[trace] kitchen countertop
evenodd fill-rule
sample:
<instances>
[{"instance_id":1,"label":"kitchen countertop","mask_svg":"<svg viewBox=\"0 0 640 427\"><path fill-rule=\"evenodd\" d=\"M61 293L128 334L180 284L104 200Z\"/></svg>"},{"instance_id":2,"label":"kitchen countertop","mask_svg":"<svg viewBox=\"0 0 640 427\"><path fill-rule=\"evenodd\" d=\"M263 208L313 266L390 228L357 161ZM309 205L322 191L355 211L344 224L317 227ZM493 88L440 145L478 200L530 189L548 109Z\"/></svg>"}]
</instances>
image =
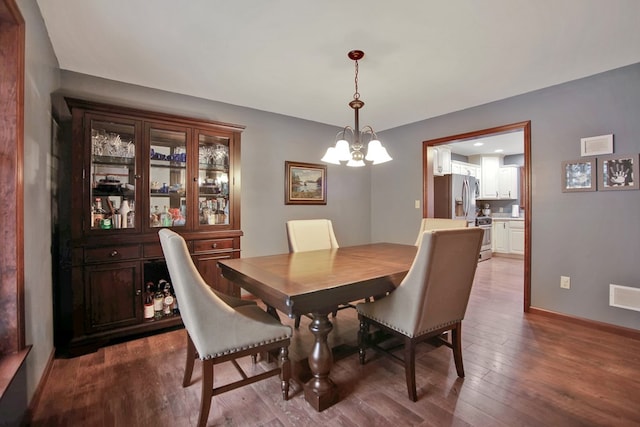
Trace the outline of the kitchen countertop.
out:
<instances>
[{"instance_id":1,"label":"kitchen countertop","mask_svg":"<svg viewBox=\"0 0 640 427\"><path fill-rule=\"evenodd\" d=\"M492 215L492 220L495 221L501 220L503 221L507 220L518 221L522 221L526 218L522 217L518 217L502 216L496 216Z\"/></svg>"}]
</instances>

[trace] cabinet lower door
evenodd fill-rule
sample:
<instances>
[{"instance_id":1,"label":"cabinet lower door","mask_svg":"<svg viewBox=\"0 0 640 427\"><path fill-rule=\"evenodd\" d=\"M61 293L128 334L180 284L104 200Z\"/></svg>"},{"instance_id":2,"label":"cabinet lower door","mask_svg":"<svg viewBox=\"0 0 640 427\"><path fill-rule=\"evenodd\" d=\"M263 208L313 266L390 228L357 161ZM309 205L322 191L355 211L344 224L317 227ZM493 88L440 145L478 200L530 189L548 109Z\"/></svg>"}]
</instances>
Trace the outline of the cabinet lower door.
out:
<instances>
[{"instance_id":1,"label":"cabinet lower door","mask_svg":"<svg viewBox=\"0 0 640 427\"><path fill-rule=\"evenodd\" d=\"M495 244L495 252L500 253L509 253L509 232L508 225L506 221L497 221L493 223L493 237Z\"/></svg>"},{"instance_id":2,"label":"cabinet lower door","mask_svg":"<svg viewBox=\"0 0 640 427\"><path fill-rule=\"evenodd\" d=\"M524 246L525 234L523 228L511 228L509 233L510 243L510 252L514 254L524 255Z\"/></svg>"},{"instance_id":3,"label":"cabinet lower door","mask_svg":"<svg viewBox=\"0 0 640 427\"><path fill-rule=\"evenodd\" d=\"M88 334L140 323L142 319L140 280L140 266L138 262L120 263L95 266L85 267L85 327Z\"/></svg>"},{"instance_id":4,"label":"cabinet lower door","mask_svg":"<svg viewBox=\"0 0 640 427\"><path fill-rule=\"evenodd\" d=\"M216 290L232 296L239 297L241 295L239 286L236 285L223 277L221 270L218 265L219 260L232 258L231 254L213 254L211 255L201 255L196 257L195 260L198 270L204 279L212 288Z\"/></svg>"}]
</instances>

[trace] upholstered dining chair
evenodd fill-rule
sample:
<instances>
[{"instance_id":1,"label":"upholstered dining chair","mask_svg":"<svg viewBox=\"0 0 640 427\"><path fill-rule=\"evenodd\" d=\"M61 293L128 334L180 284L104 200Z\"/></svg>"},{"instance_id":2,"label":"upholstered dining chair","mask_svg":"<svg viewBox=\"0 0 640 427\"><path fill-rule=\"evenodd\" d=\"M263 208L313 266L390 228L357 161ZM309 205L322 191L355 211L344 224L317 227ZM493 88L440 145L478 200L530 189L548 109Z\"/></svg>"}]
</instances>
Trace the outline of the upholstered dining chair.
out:
<instances>
[{"instance_id":1,"label":"upholstered dining chair","mask_svg":"<svg viewBox=\"0 0 640 427\"><path fill-rule=\"evenodd\" d=\"M386 296L373 302L367 302L356 305L360 322L359 339L359 359L361 364L365 363L367 346L379 351L389 356L395 361L404 365L408 396L413 402L417 401L415 370L415 348L418 343L435 337L452 349L457 373L459 377L464 377L464 373L461 344L461 328L476 270L483 233L482 228L471 228L449 229L424 232L417 254L409 271L398 287ZM394 351L399 348L383 347L379 344L389 336L402 339L404 354L402 359ZM442 333L451 331L451 341L443 339ZM369 328L372 325L379 329L377 334L370 334Z\"/></svg>"},{"instance_id":2,"label":"upholstered dining chair","mask_svg":"<svg viewBox=\"0 0 640 427\"><path fill-rule=\"evenodd\" d=\"M307 220L289 220L286 224L290 252L300 252L335 248L339 247L333 228L331 219L309 219Z\"/></svg>"},{"instance_id":3,"label":"upholstered dining chair","mask_svg":"<svg viewBox=\"0 0 640 427\"><path fill-rule=\"evenodd\" d=\"M202 386L200 410L198 425L205 426L207 421L213 396L238 388L275 375L280 375L283 400L288 400L291 365L287 354L293 329L282 324L255 304L244 302L240 299L217 293L208 286L197 270L191 258L184 240L180 235L168 229L163 229L158 232L168 269L180 307L181 316L187 333L187 357L183 382L183 387L190 385L195 358L202 360ZM247 376L238 363L236 359L250 355L255 364L255 354L279 351L278 367L252 376ZM230 360L241 376L241 380L214 387L214 365L222 363Z\"/></svg>"},{"instance_id":4,"label":"upholstered dining chair","mask_svg":"<svg viewBox=\"0 0 640 427\"><path fill-rule=\"evenodd\" d=\"M457 228L465 228L469 225L466 219L433 218L423 218L420 227L417 239L416 238L415 246L419 246L422 236L424 231L429 231L446 229Z\"/></svg>"},{"instance_id":5,"label":"upholstered dining chair","mask_svg":"<svg viewBox=\"0 0 640 427\"><path fill-rule=\"evenodd\" d=\"M286 224L289 248L290 252L300 252L336 248L340 248L335 235L331 220L327 219L308 219L306 220L289 220ZM297 315L294 322L294 326L297 330L300 324L301 316ZM341 306L340 309L350 307L348 306ZM335 310L332 315L335 317L337 313Z\"/></svg>"}]
</instances>

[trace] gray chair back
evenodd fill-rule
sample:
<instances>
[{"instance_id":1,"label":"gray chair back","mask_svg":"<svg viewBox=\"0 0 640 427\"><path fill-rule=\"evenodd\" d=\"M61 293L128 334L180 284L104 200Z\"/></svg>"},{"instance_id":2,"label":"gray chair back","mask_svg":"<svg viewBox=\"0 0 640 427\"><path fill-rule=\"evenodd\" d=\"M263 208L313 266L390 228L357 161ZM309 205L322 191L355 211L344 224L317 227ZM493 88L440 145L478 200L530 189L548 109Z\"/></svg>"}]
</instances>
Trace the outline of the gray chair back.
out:
<instances>
[{"instance_id":1,"label":"gray chair back","mask_svg":"<svg viewBox=\"0 0 640 427\"><path fill-rule=\"evenodd\" d=\"M422 236L425 231L430 231L446 229L457 228L465 228L469 225L466 219L459 219L437 218L422 218L421 224L417 239L416 238L415 246L419 246Z\"/></svg>"},{"instance_id":2,"label":"gray chair back","mask_svg":"<svg viewBox=\"0 0 640 427\"><path fill-rule=\"evenodd\" d=\"M169 272L179 304L182 320L192 340L201 359L205 359L222 355L257 346L269 341L289 338L292 333L290 326L264 322L269 319L250 315L255 310L246 310L242 307L231 307L211 289L196 269L184 240L180 235L168 229L163 229L158 232Z\"/></svg>"},{"instance_id":3,"label":"gray chair back","mask_svg":"<svg viewBox=\"0 0 640 427\"><path fill-rule=\"evenodd\" d=\"M475 273L483 234L483 230L479 228L462 228L456 229L429 231L423 233L421 245L409 271L399 286L387 296L373 303L357 305L359 312L409 337L415 337L460 321L464 318Z\"/></svg>"}]
</instances>

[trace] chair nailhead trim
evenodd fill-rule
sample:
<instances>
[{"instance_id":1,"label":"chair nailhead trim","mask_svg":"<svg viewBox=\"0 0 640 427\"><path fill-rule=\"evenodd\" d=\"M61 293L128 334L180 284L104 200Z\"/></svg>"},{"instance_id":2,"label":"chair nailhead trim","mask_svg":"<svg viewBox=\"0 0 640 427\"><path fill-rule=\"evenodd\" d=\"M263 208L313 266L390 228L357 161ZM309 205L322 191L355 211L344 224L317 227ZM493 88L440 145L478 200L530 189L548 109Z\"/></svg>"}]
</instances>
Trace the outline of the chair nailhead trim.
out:
<instances>
[{"instance_id":1,"label":"chair nailhead trim","mask_svg":"<svg viewBox=\"0 0 640 427\"><path fill-rule=\"evenodd\" d=\"M369 317L370 319L375 321L390 328L391 329L411 338L426 334L432 331L448 326L452 325L458 322L464 319L455 320L438 325L426 330L419 332L415 334L411 334L408 332L394 326L381 319L374 317Z\"/></svg>"},{"instance_id":2,"label":"chair nailhead trim","mask_svg":"<svg viewBox=\"0 0 640 427\"><path fill-rule=\"evenodd\" d=\"M202 356L201 354L200 358L202 360L207 360L235 353L249 349L264 346L262 345L273 343L290 339L287 335L282 337L276 338L243 347L230 349L220 352L214 354L210 354Z\"/></svg>"}]
</instances>

